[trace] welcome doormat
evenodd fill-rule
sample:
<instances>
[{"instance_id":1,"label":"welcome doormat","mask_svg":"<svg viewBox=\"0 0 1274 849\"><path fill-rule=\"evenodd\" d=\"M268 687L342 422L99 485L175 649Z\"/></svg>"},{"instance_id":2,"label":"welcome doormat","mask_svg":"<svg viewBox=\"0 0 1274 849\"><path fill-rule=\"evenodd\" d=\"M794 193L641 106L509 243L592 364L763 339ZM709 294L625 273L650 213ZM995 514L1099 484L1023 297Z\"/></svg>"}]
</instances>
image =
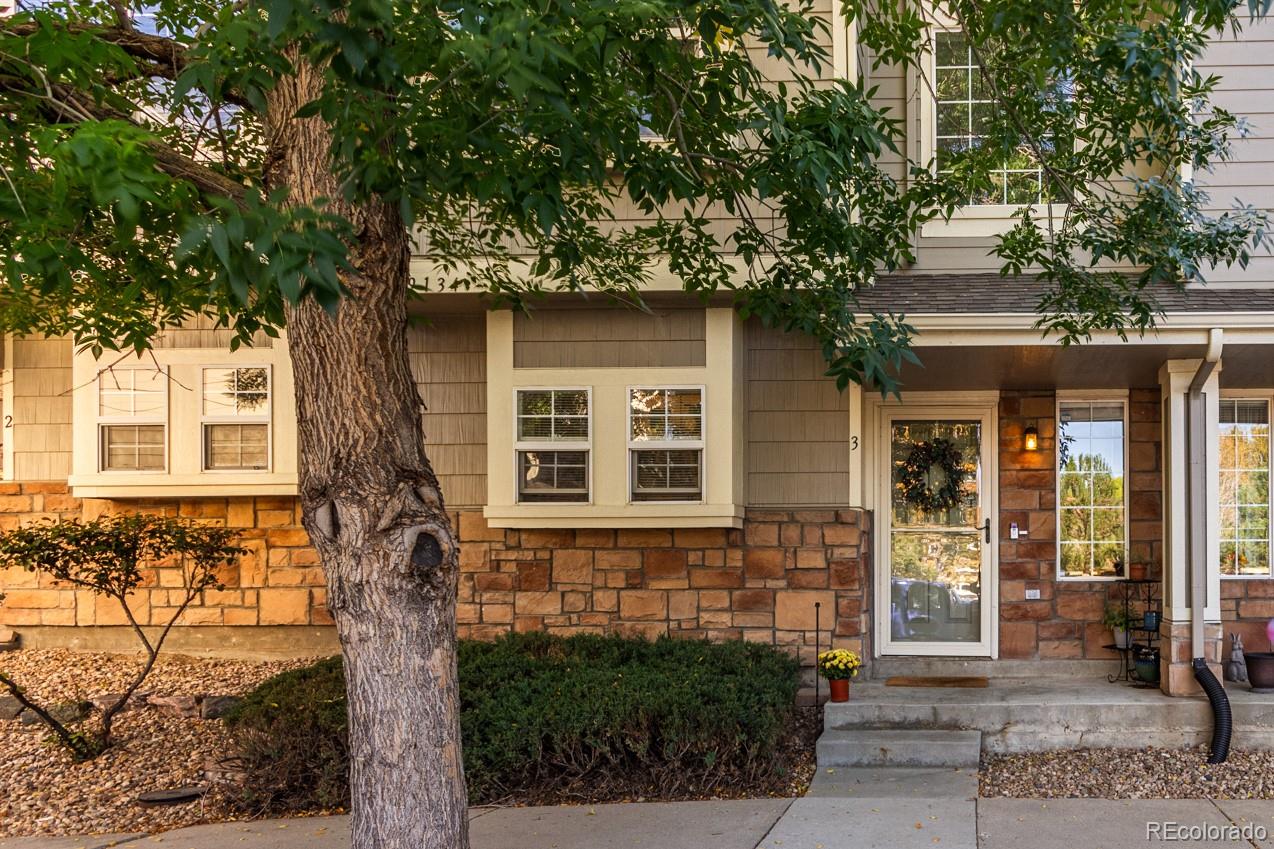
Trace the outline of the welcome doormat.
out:
<instances>
[{"instance_id":1,"label":"welcome doormat","mask_svg":"<svg viewBox=\"0 0 1274 849\"><path fill-rule=\"evenodd\" d=\"M929 688L986 688L989 684L988 678L981 676L892 676L885 680L885 686L902 687Z\"/></svg>"}]
</instances>

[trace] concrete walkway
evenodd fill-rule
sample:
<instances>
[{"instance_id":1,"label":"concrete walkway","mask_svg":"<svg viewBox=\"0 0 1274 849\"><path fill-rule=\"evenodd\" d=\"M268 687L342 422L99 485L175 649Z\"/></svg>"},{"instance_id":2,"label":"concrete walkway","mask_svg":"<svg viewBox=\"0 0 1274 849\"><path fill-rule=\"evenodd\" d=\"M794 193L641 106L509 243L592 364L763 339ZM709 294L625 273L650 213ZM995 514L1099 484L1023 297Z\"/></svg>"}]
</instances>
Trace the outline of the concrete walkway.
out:
<instances>
[{"instance_id":1,"label":"concrete walkway","mask_svg":"<svg viewBox=\"0 0 1274 849\"><path fill-rule=\"evenodd\" d=\"M806 798L705 802L620 804L570 807L475 809L471 814L472 849L921 849L1124 849L1158 846L1171 841L1147 838L1147 823L1175 823L1185 827L1239 828L1258 824L1268 832L1262 840L1219 832L1211 839L1178 841L1195 848L1274 849L1274 801L1027 799L976 799L976 772L950 769L848 769L820 772ZM346 816L198 826L159 834L56 838L0 838L0 849L251 849L347 849L350 827Z\"/></svg>"}]
</instances>

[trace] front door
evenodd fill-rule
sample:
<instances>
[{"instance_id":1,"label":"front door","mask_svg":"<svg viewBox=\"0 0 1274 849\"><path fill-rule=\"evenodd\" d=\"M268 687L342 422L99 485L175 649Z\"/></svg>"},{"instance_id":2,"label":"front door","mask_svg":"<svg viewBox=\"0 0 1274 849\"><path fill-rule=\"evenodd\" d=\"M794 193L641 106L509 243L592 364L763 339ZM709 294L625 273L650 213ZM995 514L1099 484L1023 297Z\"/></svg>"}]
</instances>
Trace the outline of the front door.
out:
<instances>
[{"instance_id":1,"label":"front door","mask_svg":"<svg viewBox=\"0 0 1274 849\"><path fill-rule=\"evenodd\" d=\"M882 654L993 657L996 643L993 632L996 594L994 590L993 449L997 442L993 407L904 407L882 407L879 479L885 485L876 498L880 523L880 553L877 586L878 638Z\"/></svg>"}]
</instances>

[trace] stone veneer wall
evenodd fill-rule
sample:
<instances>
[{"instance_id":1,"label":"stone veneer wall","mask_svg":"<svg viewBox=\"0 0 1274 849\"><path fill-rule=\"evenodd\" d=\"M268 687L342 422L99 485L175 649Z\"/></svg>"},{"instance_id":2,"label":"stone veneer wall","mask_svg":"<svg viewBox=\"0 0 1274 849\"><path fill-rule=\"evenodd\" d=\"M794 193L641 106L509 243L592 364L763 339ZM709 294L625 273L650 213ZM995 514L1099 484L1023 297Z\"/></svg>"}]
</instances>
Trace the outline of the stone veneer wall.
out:
<instances>
[{"instance_id":1,"label":"stone veneer wall","mask_svg":"<svg viewBox=\"0 0 1274 849\"><path fill-rule=\"evenodd\" d=\"M1101 648L1112 640L1109 631L1100 623L1107 598L1121 598L1120 591L1108 582L1063 581L1057 580L1056 459L1056 398L1052 392L1006 392L1001 394L999 447L1000 503L1000 657L1010 659L1114 659L1115 653ZM1162 496L1160 400L1159 389L1134 389L1128 396L1128 453L1130 564L1145 564L1149 577L1159 579L1162 573ZM1039 431L1039 451L1023 451L1023 431L1032 425ZM1014 522L1030 531L1028 538L1010 540L1010 525ZM1039 589L1040 600L1025 600L1026 589Z\"/></svg>"},{"instance_id":2,"label":"stone veneer wall","mask_svg":"<svg viewBox=\"0 0 1274 849\"><path fill-rule=\"evenodd\" d=\"M56 482L0 483L0 532L39 519L78 518L89 520L110 512L142 511L189 518L242 529L239 544L249 552L220 576L226 589L205 591L202 602L187 609L179 624L209 626L280 625L331 625L321 567L300 523L300 506L294 497L242 497L128 500L80 499L69 495L65 484ZM21 631L23 626L114 626L127 624L116 602L66 587L44 576L18 569L0 569L0 590L7 596L0 606L0 624ZM142 624L166 622L181 597L182 571L174 565L150 569L130 608Z\"/></svg>"},{"instance_id":3,"label":"stone veneer wall","mask_svg":"<svg viewBox=\"0 0 1274 849\"><path fill-rule=\"evenodd\" d=\"M1274 579L1228 579L1223 576L1221 580L1221 612L1224 643L1221 647L1221 657L1228 660L1230 649L1230 634L1240 633L1246 651L1273 651L1267 633L1267 623L1274 618Z\"/></svg>"},{"instance_id":4,"label":"stone veneer wall","mask_svg":"<svg viewBox=\"0 0 1274 849\"><path fill-rule=\"evenodd\" d=\"M478 510L452 514L462 540L458 618L461 637L490 638L510 630L544 629L555 633L602 632L753 640L793 647L805 662L812 663L815 641L814 602L821 603L820 641L869 653L866 601L870 574L870 514L859 510L751 511L743 529L611 530L506 530L489 528ZM322 570L300 522L298 501L291 497L239 497L119 501L73 498L61 482L0 484L0 531L45 518L94 518L108 512L135 510L187 517L242 529L240 544L250 552L222 574L225 590L205 592L202 603L187 609L179 624L194 626L331 625ZM0 570L0 590L8 596L0 608L0 625L16 629L35 626L115 626L127 624L115 604L21 569ZM180 598L181 570L170 566L150 569L132 607L141 623L164 622Z\"/></svg>"},{"instance_id":5,"label":"stone veneer wall","mask_svg":"<svg viewBox=\"0 0 1274 849\"><path fill-rule=\"evenodd\" d=\"M832 644L870 654L867 602L870 570L870 514L860 510L748 511L743 529L607 530L505 530L488 528L478 512L460 515L462 545L458 619L460 636L491 638L510 630L545 630L560 634L615 632L653 637L665 634L716 640L738 638L792 647L806 664L813 662L815 642L815 602L820 603L821 646Z\"/></svg>"}]
</instances>

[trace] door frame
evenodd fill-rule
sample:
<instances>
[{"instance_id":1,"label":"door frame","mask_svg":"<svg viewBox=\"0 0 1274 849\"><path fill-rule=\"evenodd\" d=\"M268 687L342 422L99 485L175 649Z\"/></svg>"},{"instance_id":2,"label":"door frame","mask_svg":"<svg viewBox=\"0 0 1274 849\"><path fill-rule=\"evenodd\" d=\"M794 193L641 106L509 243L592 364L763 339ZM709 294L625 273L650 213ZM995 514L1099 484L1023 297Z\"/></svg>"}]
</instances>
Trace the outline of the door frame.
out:
<instances>
[{"instance_id":1,"label":"door frame","mask_svg":"<svg viewBox=\"0 0 1274 849\"><path fill-rule=\"evenodd\" d=\"M896 398L864 397L866 455L862 466L867 483L863 493L875 515L874 529L873 610L874 656L921 656L997 658L999 613L999 479L998 470L999 436L999 391L970 391L966 392L910 392L901 400ZM986 548L981 605L982 640L978 643L894 643L890 641L889 519L891 472L888 466L891 421L907 417L936 419L961 418L982 420L983 479L980 520L991 519L991 542Z\"/></svg>"}]
</instances>

